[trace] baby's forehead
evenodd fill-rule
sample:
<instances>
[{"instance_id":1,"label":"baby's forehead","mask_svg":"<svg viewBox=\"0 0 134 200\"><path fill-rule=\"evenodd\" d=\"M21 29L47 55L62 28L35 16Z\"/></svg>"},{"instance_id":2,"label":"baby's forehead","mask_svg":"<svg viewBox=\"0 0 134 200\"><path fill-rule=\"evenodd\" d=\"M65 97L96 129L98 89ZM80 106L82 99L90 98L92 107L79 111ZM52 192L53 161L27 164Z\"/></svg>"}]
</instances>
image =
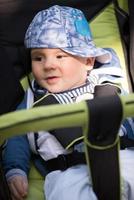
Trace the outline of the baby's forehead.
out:
<instances>
[{"instance_id":1,"label":"baby's forehead","mask_svg":"<svg viewBox=\"0 0 134 200\"><path fill-rule=\"evenodd\" d=\"M34 54L57 54L61 53L67 55L72 55L68 53L59 48L32 48L31 51L32 56Z\"/></svg>"},{"instance_id":2,"label":"baby's forehead","mask_svg":"<svg viewBox=\"0 0 134 200\"><path fill-rule=\"evenodd\" d=\"M58 53L59 52L63 52L67 54L66 52L59 48L33 48L32 47L31 52L57 52Z\"/></svg>"}]
</instances>

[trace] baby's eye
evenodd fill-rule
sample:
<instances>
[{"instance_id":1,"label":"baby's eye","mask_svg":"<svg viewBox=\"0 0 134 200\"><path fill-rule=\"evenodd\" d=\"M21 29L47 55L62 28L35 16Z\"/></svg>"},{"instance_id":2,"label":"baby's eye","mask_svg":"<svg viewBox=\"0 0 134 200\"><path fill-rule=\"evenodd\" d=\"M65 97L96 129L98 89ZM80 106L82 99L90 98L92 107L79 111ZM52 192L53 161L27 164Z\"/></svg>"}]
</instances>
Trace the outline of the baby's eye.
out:
<instances>
[{"instance_id":1,"label":"baby's eye","mask_svg":"<svg viewBox=\"0 0 134 200\"><path fill-rule=\"evenodd\" d=\"M35 61L42 61L42 57L40 56L36 56L38 57L32 57L32 60Z\"/></svg>"},{"instance_id":2,"label":"baby's eye","mask_svg":"<svg viewBox=\"0 0 134 200\"><path fill-rule=\"evenodd\" d=\"M65 57L67 57L67 55L63 55L65 54L61 55L57 55L56 57L57 59L61 59Z\"/></svg>"}]
</instances>

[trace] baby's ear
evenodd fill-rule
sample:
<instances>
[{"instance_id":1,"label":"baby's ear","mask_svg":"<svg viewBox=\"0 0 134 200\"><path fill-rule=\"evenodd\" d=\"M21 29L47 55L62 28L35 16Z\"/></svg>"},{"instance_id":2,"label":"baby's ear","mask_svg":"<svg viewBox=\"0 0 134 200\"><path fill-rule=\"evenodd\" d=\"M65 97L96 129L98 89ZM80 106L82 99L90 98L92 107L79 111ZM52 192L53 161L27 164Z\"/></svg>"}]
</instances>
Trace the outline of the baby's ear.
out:
<instances>
[{"instance_id":1,"label":"baby's ear","mask_svg":"<svg viewBox=\"0 0 134 200\"><path fill-rule=\"evenodd\" d=\"M87 57L86 67L87 65L87 70L92 70L95 62L95 58L93 57L89 57L88 59Z\"/></svg>"}]
</instances>

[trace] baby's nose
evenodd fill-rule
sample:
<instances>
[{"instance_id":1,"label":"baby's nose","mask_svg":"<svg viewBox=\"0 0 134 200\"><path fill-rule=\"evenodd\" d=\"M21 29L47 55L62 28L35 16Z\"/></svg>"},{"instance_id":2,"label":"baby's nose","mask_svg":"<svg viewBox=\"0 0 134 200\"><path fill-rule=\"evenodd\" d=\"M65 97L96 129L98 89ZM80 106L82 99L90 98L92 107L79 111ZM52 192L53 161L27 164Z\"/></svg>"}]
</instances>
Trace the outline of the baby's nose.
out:
<instances>
[{"instance_id":1,"label":"baby's nose","mask_svg":"<svg viewBox=\"0 0 134 200\"><path fill-rule=\"evenodd\" d=\"M44 68L47 69L56 68L56 60L53 58L49 58L51 59L46 59L44 62Z\"/></svg>"}]
</instances>

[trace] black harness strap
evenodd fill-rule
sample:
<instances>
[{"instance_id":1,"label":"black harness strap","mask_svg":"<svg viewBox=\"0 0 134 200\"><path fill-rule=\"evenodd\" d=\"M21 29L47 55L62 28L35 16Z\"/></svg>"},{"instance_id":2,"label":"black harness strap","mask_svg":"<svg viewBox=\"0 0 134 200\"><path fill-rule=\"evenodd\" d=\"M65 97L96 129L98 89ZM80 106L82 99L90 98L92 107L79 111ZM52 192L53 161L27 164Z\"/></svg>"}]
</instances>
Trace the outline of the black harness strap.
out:
<instances>
[{"instance_id":1,"label":"black harness strap","mask_svg":"<svg viewBox=\"0 0 134 200\"><path fill-rule=\"evenodd\" d=\"M62 145L62 146L66 148L69 144L77 138L78 138L82 136L82 131L81 127L72 127L68 128L62 128L48 131L55 136ZM55 95L50 94L43 97L45 98L41 98L39 101L35 102L35 103L34 107L39 106L41 106L53 104L59 104L59 102L57 100L54 96Z\"/></svg>"},{"instance_id":2,"label":"black harness strap","mask_svg":"<svg viewBox=\"0 0 134 200\"><path fill-rule=\"evenodd\" d=\"M87 101L87 103L89 110L89 132L88 137L89 145L87 145L88 154L93 185L93 188L99 200L120 200L120 172L119 167L118 148L119 150L118 129L119 129L122 117L122 108L120 100L117 94L112 96L97 98L93 100Z\"/></svg>"},{"instance_id":3,"label":"black harness strap","mask_svg":"<svg viewBox=\"0 0 134 200\"><path fill-rule=\"evenodd\" d=\"M134 148L134 140L132 139L127 138L126 136L122 136L121 138L120 136L120 149L122 149L122 150L126 148Z\"/></svg>"}]
</instances>

